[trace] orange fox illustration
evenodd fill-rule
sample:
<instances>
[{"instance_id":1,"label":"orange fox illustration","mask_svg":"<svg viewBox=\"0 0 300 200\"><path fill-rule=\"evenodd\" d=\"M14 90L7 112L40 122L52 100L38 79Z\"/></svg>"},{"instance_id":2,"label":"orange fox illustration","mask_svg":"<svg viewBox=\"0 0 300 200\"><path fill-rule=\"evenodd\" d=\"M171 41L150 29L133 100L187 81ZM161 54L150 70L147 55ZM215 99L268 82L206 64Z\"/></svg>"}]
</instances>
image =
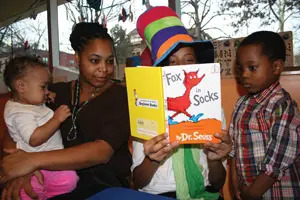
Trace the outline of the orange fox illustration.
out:
<instances>
[{"instance_id":1,"label":"orange fox illustration","mask_svg":"<svg viewBox=\"0 0 300 200\"><path fill-rule=\"evenodd\" d=\"M205 76L205 74L204 74L200 77L197 76L198 70L194 72L188 72L188 73L184 71L184 79L183 83L186 88L186 89L185 93L181 96L173 98L167 98L168 110L176 112L170 117L169 115L168 123L171 124L178 124L178 122L172 120L179 114L182 113L189 117L189 119L193 121L193 122L197 122L199 118L204 114L200 113L195 116L188 113L187 110L190 106L191 104L190 95L191 89L200 83L201 81Z\"/></svg>"}]
</instances>

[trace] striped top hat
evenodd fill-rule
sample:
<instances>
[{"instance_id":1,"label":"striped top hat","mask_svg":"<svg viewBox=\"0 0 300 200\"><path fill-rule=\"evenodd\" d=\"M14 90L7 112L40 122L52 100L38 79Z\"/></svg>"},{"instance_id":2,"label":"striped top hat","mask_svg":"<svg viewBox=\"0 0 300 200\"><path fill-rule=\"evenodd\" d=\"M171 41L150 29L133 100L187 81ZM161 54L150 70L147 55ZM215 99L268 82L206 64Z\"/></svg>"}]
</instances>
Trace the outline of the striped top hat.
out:
<instances>
[{"instance_id":1,"label":"striped top hat","mask_svg":"<svg viewBox=\"0 0 300 200\"><path fill-rule=\"evenodd\" d=\"M177 50L182 47L189 46L193 47L197 56L198 63L209 63L214 62L214 49L212 43L209 41L194 41L175 12L171 8L163 6L159 6L157 7L153 7L149 9L140 16L137 21L137 30L140 36L146 43L151 52L151 55L155 66L160 65L172 52Z\"/></svg>"}]
</instances>

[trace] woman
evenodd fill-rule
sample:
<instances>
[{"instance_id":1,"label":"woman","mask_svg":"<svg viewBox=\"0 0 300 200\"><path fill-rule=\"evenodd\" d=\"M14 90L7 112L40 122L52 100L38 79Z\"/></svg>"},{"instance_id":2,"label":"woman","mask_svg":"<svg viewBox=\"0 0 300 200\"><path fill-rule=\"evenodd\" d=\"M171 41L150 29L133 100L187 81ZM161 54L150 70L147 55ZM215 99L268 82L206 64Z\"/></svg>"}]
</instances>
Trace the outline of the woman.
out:
<instances>
[{"instance_id":1,"label":"woman","mask_svg":"<svg viewBox=\"0 0 300 200\"><path fill-rule=\"evenodd\" d=\"M129 123L126 90L125 88L111 81L114 70L114 64L113 43L112 39L107 32L107 29L97 23L79 23L75 27L70 36L71 45L75 52L75 60L79 67L80 74L77 80L66 83L60 83L54 84L48 89L56 94L55 103L50 106L53 110L63 104L68 105L72 112L72 117L68 118L61 126L61 131L65 149L61 150L37 153L27 153L22 151L18 151L4 158L1 164L1 182L5 182L14 178L29 174L39 169L54 170L76 170L80 179L75 190L71 193L53 198L56 199L84 199L102 190L107 187L117 186L124 187L129 187L129 181L131 158L128 146L128 140L130 132ZM4 193L11 193L3 195L12 196L11 189L7 188ZM8 185L12 185L11 181Z\"/></svg>"},{"instance_id":2,"label":"woman","mask_svg":"<svg viewBox=\"0 0 300 200\"><path fill-rule=\"evenodd\" d=\"M133 141L133 165L131 168L133 172L133 180L136 187L146 192L182 199L207 199L211 200L219 198L219 189L221 189L225 181L226 175L224 159L231 149L231 141L226 131L221 134L216 135L222 142L218 144L206 144L206 149L199 145L183 145L179 146L178 142L169 143L167 134L163 134L155 137L143 143L138 141ZM137 29L141 37L145 40L152 54L152 58L154 62L154 66L162 66L183 65L200 63L213 62L213 47L211 42L195 42L188 34L182 23L173 10L167 7L155 7L148 10L140 16L137 22ZM224 112L222 118L223 129L227 128L226 127ZM190 150L194 156L185 154L186 150ZM190 160L186 161L187 156L192 156ZM184 154L178 153L184 151ZM185 170L178 170L179 168Z\"/></svg>"}]
</instances>

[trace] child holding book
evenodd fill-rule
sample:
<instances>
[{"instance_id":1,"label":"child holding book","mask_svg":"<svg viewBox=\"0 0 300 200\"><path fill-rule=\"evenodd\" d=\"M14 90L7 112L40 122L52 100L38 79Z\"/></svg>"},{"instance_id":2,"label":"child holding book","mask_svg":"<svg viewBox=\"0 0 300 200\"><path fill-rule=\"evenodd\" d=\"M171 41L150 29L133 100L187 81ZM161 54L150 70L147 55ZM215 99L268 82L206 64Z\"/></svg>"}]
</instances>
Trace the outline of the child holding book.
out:
<instances>
[{"instance_id":1,"label":"child holding book","mask_svg":"<svg viewBox=\"0 0 300 200\"><path fill-rule=\"evenodd\" d=\"M207 149L200 145L179 145L177 141L170 144L168 140L168 134L162 134L144 142L140 141L133 141L133 163L132 167L133 175L133 180L136 187L143 191L155 194L159 194L180 199L218 199L219 195L218 191L224 184L226 175L224 158L231 149L231 140L225 131L223 134L217 134L216 137L221 139L222 142L218 144L206 144ZM174 11L170 8L161 6L152 8L148 10L138 18L137 28L140 35L146 42L152 54L152 58L155 66L181 65L214 62L214 51L211 42L195 42L188 33ZM225 129L226 124L223 112L222 117L222 128ZM184 151L184 154L179 153Z\"/></svg>"},{"instance_id":2,"label":"child holding book","mask_svg":"<svg viewBox=\"0 0 300 200\"><path fill-rule=\"evenodd\" d=\"M283 69L286 56L285 45L283 40L278 33L267 31L260 31L252 34L247 37L241 42L237 52L236 68L238 77L240 82L248 93L247 95L241 97L237 102L234 109L230 126L230 134L234 140L233 151L229 154L232 158L232 175L235 197L237 199L300 199L300 114L297 105L286 90L282 88L279 82L280 74Z\"/></svg>"},{"instance_id":3,"label":"child holding book","mask_svg":"<svg viewBox=\"0 0 300 200\"><path fill-rule=\"evenodd\" d=\"M59 128L62 122L71 115L70 110L67 105L62 105L54 112L44 104L50 97L53 102L53 96L49 95L47 87L50 81L50 75L46 65L35 58L25 56L12 59L5 68L4 75L5 82L12 92L12 99L5 104L4 117L10 135L16 143L17 148L29 152L34 152L55 150L63 148L62 140ZM51 171L41 170L44 177L44 183L42 184L38 181L37 177L33 176L31 182L34 191L38 196L39 199L47 199L57 195L70 192L76 187L78 177L75 171ZM32 199L22 189L21 194L21 199Z\"/></svg>"}]
</instances>

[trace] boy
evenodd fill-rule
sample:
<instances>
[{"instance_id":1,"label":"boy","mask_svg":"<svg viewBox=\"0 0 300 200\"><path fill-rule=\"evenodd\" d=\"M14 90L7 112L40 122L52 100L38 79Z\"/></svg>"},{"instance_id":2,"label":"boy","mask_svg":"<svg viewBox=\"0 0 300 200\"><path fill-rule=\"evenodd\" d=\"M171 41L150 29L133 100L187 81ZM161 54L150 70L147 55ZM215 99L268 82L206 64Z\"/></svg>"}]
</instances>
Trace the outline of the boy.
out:
<instances>
[{"instance_id":1,"label":"boy","mask_svg":"<svg viewBox=\"0 0 300 200\"><path fill-rule=\"evenodd\" d=\"M232 174L234 190L236 199L300 199L300 115L297 105L288 92L283 89L279 82L280 74L283 69L286 54L284 41L277 33L266 31L260 31L252 34L245 38L241 43L237 52L237 75L240 82L249 94L240 98L235 106L230 126L230 133L232 137L234 145L231 153L233 173Z\"/></svg>"}]
</instances>

